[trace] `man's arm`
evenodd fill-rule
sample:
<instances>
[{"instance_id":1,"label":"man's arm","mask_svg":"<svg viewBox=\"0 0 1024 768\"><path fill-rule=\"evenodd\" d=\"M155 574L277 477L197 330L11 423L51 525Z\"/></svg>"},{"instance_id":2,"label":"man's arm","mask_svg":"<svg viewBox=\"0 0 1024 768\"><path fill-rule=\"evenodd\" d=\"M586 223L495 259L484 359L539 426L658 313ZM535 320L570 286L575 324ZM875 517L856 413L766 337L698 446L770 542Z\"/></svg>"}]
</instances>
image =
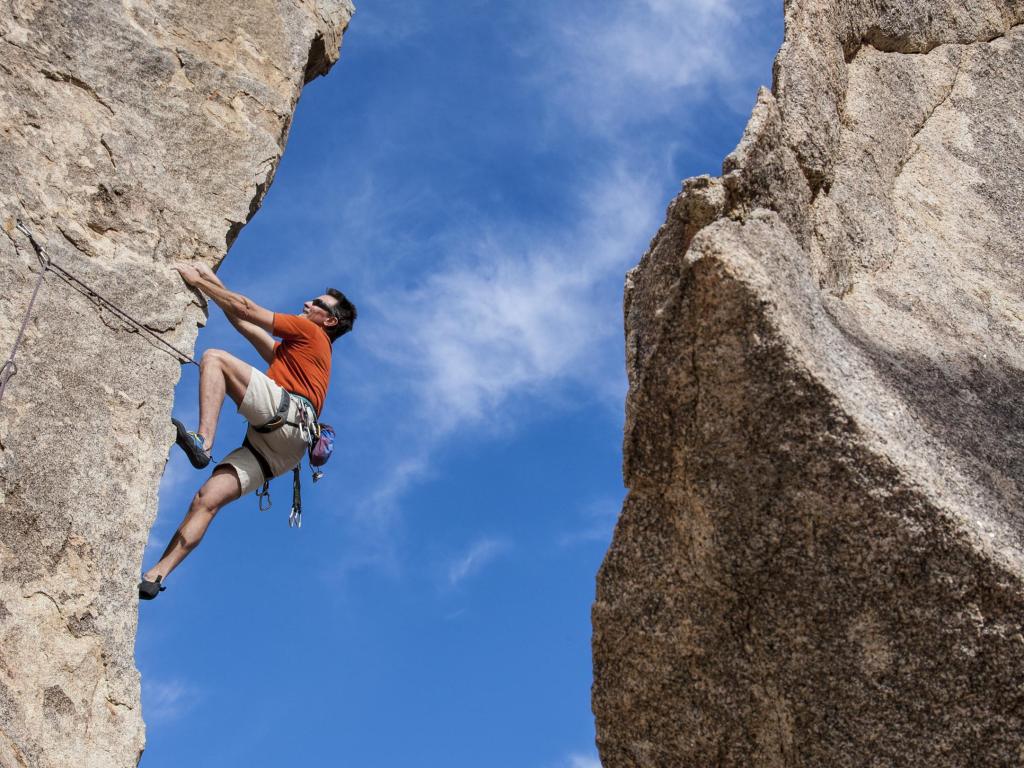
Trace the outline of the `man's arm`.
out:
<instances>
[{"instance_id":1,"label":"man's arm","mask_svg":"<svg viewBox=\"0 0 1024 768\"><path fill-rule=\"evenodd\" d=\"M202 264L179 265L177 269L187 283L201 291L218 305L232 324L254 347L263 359L269 364L273 362L275 342L270 333L273 329L273 321L274 313L256 304L243 295L228 290L223 283L210 268Z\"/></svg>"}]
</instances>

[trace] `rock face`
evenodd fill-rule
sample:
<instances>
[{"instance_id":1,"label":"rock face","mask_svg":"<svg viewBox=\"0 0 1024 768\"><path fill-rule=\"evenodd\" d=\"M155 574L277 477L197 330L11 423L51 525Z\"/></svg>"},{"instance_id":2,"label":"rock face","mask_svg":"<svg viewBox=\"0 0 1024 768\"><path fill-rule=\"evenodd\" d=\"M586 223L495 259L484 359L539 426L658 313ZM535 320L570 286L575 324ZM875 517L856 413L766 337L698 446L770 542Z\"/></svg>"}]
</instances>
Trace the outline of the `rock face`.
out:
<instances>
[{"instance_id":1,"label":"rock face","mask_svg":"<svg viewBox=\"0 0 1024 768\"><path fill-rule=\"evenodd\" d=\"M776 62L774 90L762 92L740 146L725 160L722 178L691 178L626 286L626 337L629 377L624 472L630 493L598 580L594 619L594 709L603 766L1010 766L1024 762L1024 154L1024 4L997 0L794 0L786 3L786 40Z\"/></svg>"},{"instance_id":2,"label":"rock face","mask_svg":"<svg viewBox=\"0 0 1024 768\"><path fill-rule=\"evenodd\" d=\"M169 265L182 257L217 263L261 202L284 147L291 117L304 81L328 72L353 9L347 0L215 0L201 3L176 0L75 1L9 0L0 7L0 224L0 337L5 358L17 333L39 266L28 240L14 227L21 218L58 263L189 353L204 312ZM53 274L47 275L0 411L0 766L133 767L143 748L144 734L133 649L137 617L136 587L147 533L155 516L158 484L173 436L168 417L180 368L177 360Z\"/></svg>"}]
</instances>

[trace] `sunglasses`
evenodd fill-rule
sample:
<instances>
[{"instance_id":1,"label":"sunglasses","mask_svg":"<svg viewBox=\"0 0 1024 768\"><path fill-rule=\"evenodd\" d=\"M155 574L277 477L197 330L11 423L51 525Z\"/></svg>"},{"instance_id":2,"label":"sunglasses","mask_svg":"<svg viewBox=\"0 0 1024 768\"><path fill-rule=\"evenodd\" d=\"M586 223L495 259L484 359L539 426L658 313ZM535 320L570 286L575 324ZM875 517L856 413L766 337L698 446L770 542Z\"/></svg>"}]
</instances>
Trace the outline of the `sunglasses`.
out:
<instances>
[{"instance_id":1,"label":"sunglasses","mask_svg":"<svg viewBox=\"0 0 1024 768\"><path fill-rule=\"evenodd\" d=\"M319 298L316 298L311 301L311 304L321 309L334 317L334 308L327 304L326 302Z\"/></svg>"}]
</instances>

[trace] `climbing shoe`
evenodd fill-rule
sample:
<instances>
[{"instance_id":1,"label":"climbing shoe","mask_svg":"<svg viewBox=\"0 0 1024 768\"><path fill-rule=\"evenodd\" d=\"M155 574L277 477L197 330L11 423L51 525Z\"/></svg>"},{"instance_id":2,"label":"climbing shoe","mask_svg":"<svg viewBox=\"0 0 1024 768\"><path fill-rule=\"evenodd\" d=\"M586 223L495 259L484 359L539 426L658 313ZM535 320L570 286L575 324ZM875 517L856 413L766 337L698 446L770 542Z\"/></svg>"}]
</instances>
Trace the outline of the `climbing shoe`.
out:
<instances>
[{"instance_id":1,"label":"climbing shoe","mask_svg":"<svg viewBox=\"0 0 1024 768\"><path fill-rule=\"evenodd\" d=\"M204 438L198 433L187 431L184 424L180 421L172 418L172 422L177 430L176 442L183 450L193 466L198 469L203 469L210 463L211 457L204 447Z\"/></svg>"},{"instance_id":2,"label":"climbing shoe","mask_svg":"<svg viewBox=\"0 0 1024 768\"><path fill-rule=\"evenodd\" d=\"M162 577L158 575L155 581L149 581L144 578L141 580L138 587L140 600L151 600L157 597L160 592L166 589L162 584Z\"/></svg>"}]
</instances>

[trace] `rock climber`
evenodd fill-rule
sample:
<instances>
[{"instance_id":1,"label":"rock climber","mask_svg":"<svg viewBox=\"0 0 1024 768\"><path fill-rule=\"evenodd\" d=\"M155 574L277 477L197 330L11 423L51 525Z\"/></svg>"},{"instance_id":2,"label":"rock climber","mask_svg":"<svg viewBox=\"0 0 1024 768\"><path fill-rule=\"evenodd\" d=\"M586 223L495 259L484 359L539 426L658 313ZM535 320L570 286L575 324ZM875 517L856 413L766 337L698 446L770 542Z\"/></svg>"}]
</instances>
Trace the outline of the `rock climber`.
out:
<instances>
[{"instance_id":1,"label":"rock climber","mask_svg":"<svg viewBox=\"0 0 1024 768\"><path fill-rule=\"evenodd\" d=\"M297 466L309 446L300 424L306 419L318 419L329 384L332 343L352 329L358 312L341 291L329 287L325 294L304 302L301 315L278 314L227 288L208 266L190 263L176 266L184 281L216 303L235 327L269 365L266 375L221 349L208 349L201 358L199 388L199 426L193 433L175 418L176 440L196 469L209 465L224 396L230 396L249 425L243 446L226 455L194 496L188 511L158 562L143 574L139 587L139 599L154 599L163 589L166 578L200 542L215 514L225 505L259 488L262 483ZM254 429L284 416L284 426L264 434Z\"/></svg>"}]
</instances>

